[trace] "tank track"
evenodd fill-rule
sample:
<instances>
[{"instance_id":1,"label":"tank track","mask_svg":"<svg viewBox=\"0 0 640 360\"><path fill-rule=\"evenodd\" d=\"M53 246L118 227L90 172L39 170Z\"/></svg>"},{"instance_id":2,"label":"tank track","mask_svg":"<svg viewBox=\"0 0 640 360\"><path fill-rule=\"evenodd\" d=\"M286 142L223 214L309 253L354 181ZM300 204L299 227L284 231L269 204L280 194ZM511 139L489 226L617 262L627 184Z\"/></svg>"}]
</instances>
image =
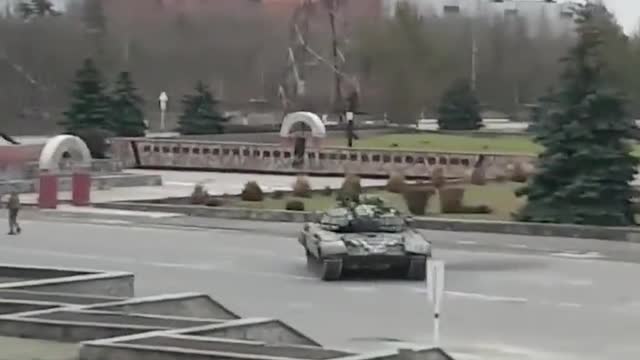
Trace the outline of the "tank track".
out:
<instances>
[{"instance_id":1,"label":"tank track","mask_svg":"<svg viewBox=\"0 0 640 360\"><path fill-rule=\"evenodd\" d=\"M407 278L410 280L417 280L421 281L426 279L426 266L427 256L412 256L410 259L407 271Z\"/></svg>"}]
</instances>

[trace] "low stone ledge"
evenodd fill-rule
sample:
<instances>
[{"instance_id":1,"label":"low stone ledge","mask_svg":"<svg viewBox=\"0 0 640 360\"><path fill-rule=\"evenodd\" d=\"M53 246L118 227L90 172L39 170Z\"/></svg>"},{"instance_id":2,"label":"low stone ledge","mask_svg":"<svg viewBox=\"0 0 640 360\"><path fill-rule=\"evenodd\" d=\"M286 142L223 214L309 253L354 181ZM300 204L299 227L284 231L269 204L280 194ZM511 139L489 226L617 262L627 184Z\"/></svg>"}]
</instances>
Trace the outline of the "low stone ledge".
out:
<instances>
[{"instance_id":1,"label":"low stone ledge","mask_svg":"<svg viewBox=\"0 0 640 360\"><path fill-rule=\"evenodd\" d=\"M77 305L88 305L108 302L119 301L125 299L118 297L94 296L79 294L58 293L35 291L18 290L8 289L0 289L0 298L3 301L9 300L20 301L29 301L40 302L59 303Z\"/></svg>"},{"instance_id":2,"label":"low stone ledge","mask_svg":"<svg viewBox=\"0 0 640 360\"><path fill-rule=\"evenodd\" d=\"M76 293L88 295L114 297L130 297L134 296L134 275L126 272L107 272L47 279L29 280L4 284L0 284L0 289L48 292L63 292Z\"/></svg>"},{"instance_id":3,"label":"low stone ledge","mask_svg":"<svg viewBox=\"0 0 640 360\"><path fill-rule=\"evenodd\" d=\"M152 346L128 344L106 344L82 343L79 353L79 360L114 359L147 359L170 360L180 359L201 360L213 360L217 359L238 360L282 360L286 358L255 354L245 354L216 351L207 351L172 347ZM302 358L300 359L288 358L290 360L308 360Z\"/></svg>"},{"instance_id":4,"label":"low stone ledge","mask_svg":"<svg viewBox=\"0 0 640 360\"><path fill-rule=\"evenodd\" d=\"M306 212L282 210L260 210L245 208L209 207L198 205L182 205L126 202L115 202L113 203L94 204L95 207L100 208L139 211L162 212L170 212L197 217L208 217L230 219L281 222L302 222L311 221L318 216L311 212Z\"/></svg>"},{"instance_id":5,"label":"low stone ledge","mask_svg":"<svg viewBox=\"0 0 640 360\"><path fill-rule=\"evenodd\" d=\"M95 323L72 321L66 321L46 320L34 318L25 318L9 316L0 317L0 335L5 336L64 342L70 343L101 339L105 339L139 333L144 333L162 330L168 330L171 328L161 327L142 326L130 324L117 324Z\"/></svg>"},{"instance_id":6,"label":"low stone ledge","mask_svg":"<svg viewBox=\"0 0 640 360\"><path fill-rule=\"evenodd\" d=\"M92 188L97 190L124 187L153 186L162 186L162 178L158 175L136 174L123 173L121 174L93 174L91 181ZM37 193L39 189L39 179L22 179L16 180L0 181L0 194L4 194L13 191L20 193ZM58 186L60 191L71 191L72 187L72 178L68 176L58 178Z\"/></svg>"},{"instance_id":7,"label":"low stone ledge","mask_svg":"<svg viewBox=\"0 0 640 360\"><path fill-rule=\"evenodd\" d=\"M414 226L420 229L450 231L508 234L532 236L562 237L594 239L640 243L640 228L606 227L554 224L532 223L501 221L477 220L422 217L415 217ZM101 208L138 211L167 212L183 214L188 216L257 221L284 222L301 222L313 221L318 218L317 213L304 211L272 210L267 210L243 208L209 207L198 205L184 205L120 202L114 202L94 205Z\"/></svg>"},{"instance_id":8,"label":"low stone ledge","mask_svg":"<svg viewBox=\"0 0 640 360\"><path fill-rule=\"evenodd\" d=\"M533 236L577 238L632 242L640 242L640 229L636 228L606 227L554 224L533 223L498 221L466 220L438 218L415 218L414 223L417 228L434 230L468 232L491 233Z\"/></svg>"}]
</instances>

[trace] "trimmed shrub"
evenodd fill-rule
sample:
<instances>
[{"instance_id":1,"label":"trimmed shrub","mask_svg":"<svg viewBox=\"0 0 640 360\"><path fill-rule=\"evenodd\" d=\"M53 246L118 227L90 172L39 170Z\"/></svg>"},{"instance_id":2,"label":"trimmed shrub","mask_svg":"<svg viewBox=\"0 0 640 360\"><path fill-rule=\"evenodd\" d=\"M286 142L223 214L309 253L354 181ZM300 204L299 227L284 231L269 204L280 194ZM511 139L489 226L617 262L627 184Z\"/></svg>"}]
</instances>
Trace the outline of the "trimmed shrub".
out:
<instances>
[{"instance_id":1,"label":"trimmed shrub","mask_svg":"<svg viewBox=\"0 0 640 360\"><path fill-rule=\"evenodd\" d=\"M390 176L390 177L386 185L386 189L388 192L395 193L400 194L398 193L403 193L407 184L404 175L399 173L395 173Z\"/></svg>"},{"instance_id":2,"label":"trimmed shrub","mask_svg":"<svg viewBox=\"0 0 640 360\"><path fill-rule=\"evenodd\" d=\"M511 181L516 182L522 183L526 183L528 179L528 175L521 163L516 163L513 168L511 175Z\"/></svg>"},{"instance_id":3,"label":"trimmed shrub","mask_svg":"<svg viewBox=\"0 0 640 360\"><path fill-rule=\"evenodd\" d=\"M271 196L274 199L280 199L284 198L285 194L284 191L278 190L274 190Z\"/></svg>"},{"instance_id":4,"label":"trimmed shrub","mask_svg":"<svg viewBox=\"0 0 640 360\"><path fill-rule=\"evenodd\" d=\"M223 206L224 204L223 200L218 198L214 198L207 199L206 206L211 207L216 207Z\"/></svg>"},{"instance_id":5,"label":"trimmed shrub","mask_svg":"<svg viewBox=\"0 0 640 360\"><path fill-rule=\"evenodd\" d=\"M285 209L291 211L304 211L305 209L305 205L303 201L297 200L288 200L285 206Z\"/></svg>"},{"instance_id":6,"label":"trimmed shrub","mask_svg":"<svg viewBox=\"0 0 640 360\"><path fill-rule=\"evenodd\" d=\"M298 176L292 188L293 188L293 195L297 197L309 198L312 197L312 189L310 184L306 177L302 176Z\"/></svg>"},{"instance_id":7,"label":"trimmed shrub","mask_svg":"<svg viewBox=\"0 0 640 360\"><path fill-rule=\"evenodd\" d=\"M509 180L509 176L504 173L500 172L502 173L498 173L495 177L495 182L502 183L503 183Z\"/></svg>"},{"instance_id":8,"label":"trimmed shrub","mask_svg":"<svg viewBox=\"0 0 640 360\"><path fill-rule=\"evenodd\" d=\"M190 196L190 203L194 205L205 205L209 200L209 195L203 185L199 184L197 184L194 188L191 195Z\"/></svg>"},{"instance_id":9,"label":"trimmed shrub","mask_svg":"<svg viewBox=\"0 0 640 360\"><path fill-rule=\"evenodd\" d=\"M444 169L440 167L434 169L431 175L431 182L434 187L439 189L440 188L444 187L446 184L446 178L444 175Z\"/></svg>"},{"instance_id":10,"label":"trimmed shrub","mask_svg":"<svg viewBox=\"0 0 640 360\"><path fill-rule=\"evenodd\" d=\"M333 190L330 186L326 186L322 191L322 195L327 196L327 197L332 195L333 194Z\"/></svg>"},{"instance_id":11,"label":"trimmed shrub","mask_svg":"<svg viewBox=\"0 0 640 360\"><path fill-rule=\"evenodd\" d=\"M470 180L471 184L475 185L479 185L481 186L486 184L486 172L484 168L482 167L478 167L473 170Z\"/></svg>"},{"instance_id":12,"label":"trimmed shrub","mask_svg":"<svg viewBox=\"0 0 640 360\"><path fill-rule=\"evenodd\" d=\"M463 208L463 201L465 189L463 188L439 188L440 205L441 213L445 214L456 213L460 213Z\"/></svg>"},{"instance_id":13,"label":"trimmed shrub","mask_svg":"<svg viewBox=\"0 0 640 360\"><path fill-rule=\"evenodd\" d=\"M428 204L431 197L435 192L433 189L426 187L407 187L403 194L406 205L410 213L414 215L425 215L426 213Z\"/></svg>"},{"instance_id":14,"label":"trimmed shrub","mask_svg":"<svg viewBox=\"0 0 640 360\"><path fill-rule=\"evenodd\" d=\"M489 214L493 212L492 208L486 205L462 205L460 208L452 210L453 211L448 212L448 214Z\"/></svg>"},{"instance_id":15,"label":"trimmed shrub","mask_svg":"<svg viewBox=\"0 0 640 360\"><path fill-rule=\"evenodd\" d=\"M493 212L493 210L490 206L486 205L463 205L462 209L462 213L469 214L489 214Z\"/></svg>"},{"instance_id":16,"label":"trimmed shrub","mask_svg":"<svg viewBox=\"0 0 640 360\"><path fill-rule=\"evenodd\" d=\"M341 188L338 195L338 201L346 201L348 200L357 201L362 193L362 189L359 177L351 174L346 176L344 180Z\"/></svg>"},{"instance_id":17,"label":"trimmed shrub","mask_svg":"<svg viewBox=\"0 0 640 360\"><path fill-rule=\"evenodd\" d=\"M264 194L261 188L256 181L251 181L246 183L244 188L241 194L241 200L246 201L258 202L264 200Z\"/></svg>"}]
</instances>

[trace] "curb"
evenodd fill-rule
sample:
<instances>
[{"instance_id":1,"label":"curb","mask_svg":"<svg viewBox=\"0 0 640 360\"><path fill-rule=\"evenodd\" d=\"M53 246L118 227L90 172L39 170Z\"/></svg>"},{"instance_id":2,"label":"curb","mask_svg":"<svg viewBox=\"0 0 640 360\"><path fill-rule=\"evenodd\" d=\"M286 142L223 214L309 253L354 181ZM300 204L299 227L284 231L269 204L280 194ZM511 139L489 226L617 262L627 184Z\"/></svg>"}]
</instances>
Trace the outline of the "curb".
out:
<instances>
[{"instance_id":1,"label":"curb","mask_svg":"<svg viewBox=\"0 0 640 360\"><path fill-rule=\"evenodd\" d=\"M605 227L555 224L527 223L500 221L466 220L458 219L423 217L415 217L413 226L420 229L445 231L507 234L532 236L578 238L640 243L640 229L634 228ZM180 205L122 202L114 202L93 205L97 208L138 211L166 212L183 214L189 216L239 220L301 223L318 219L318 214L313 212L280 210L270 210L239 208L209 207L197 205Z\"/></svg>"}]
</instances>

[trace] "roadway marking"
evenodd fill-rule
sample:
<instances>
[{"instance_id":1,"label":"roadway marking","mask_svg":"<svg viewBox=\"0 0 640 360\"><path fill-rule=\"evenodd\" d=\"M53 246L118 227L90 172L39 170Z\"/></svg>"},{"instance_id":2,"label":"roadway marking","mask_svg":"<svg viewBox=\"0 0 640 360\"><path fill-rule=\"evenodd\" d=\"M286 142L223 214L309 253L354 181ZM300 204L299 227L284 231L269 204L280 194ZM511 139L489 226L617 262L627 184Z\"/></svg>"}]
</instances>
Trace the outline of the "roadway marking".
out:
<instances>
[{"instance_id":1,"label":"roadway marking","mask_svg":"<svg viewBox=\"0 0 640 360\"><path fill-rule=\"evenodd\" d=\"M198 183L192 182L179 182L171 181L167 181L163 183L166 185L179 186L192 187L196 187L194 186Z\"/></svg>"},{"instance_id":2,"label":"roadway marking","mask_svg":"<svg viewBox=\"0 0 640 360\"><path fill-rule=\"evenodd\" d=\"M220 268L222 264L218 263L217 265L211 264L192 264L176 263L154 262L144 262L143 264L151 266L161 267L174 268L194 270L200 270L205 271L216 270ZM230 262L226 262L226 265L230 265Z\"/></svg>"},{"instance_id":3,"label":"roadway marking","mask_svg":"<svg viewBox=\"0 0 640 360\"><path fill-rule=\"evenodd\" d=\"M529 300L525 298L515 297L509 297L489 295L477 293L472 293L452 291L445 291L446 295L453 297L466 298L471 299L475 299L484 301L497 302L524 303L527 303Z\"/></svg>"},{"instance_id":4,"label":"roadway marking","mask_svg":"<svg viewBox=\"0 0 640 360\"><path fill-rule=\"evenodd\" d=\"M342 287L345 291L356 292L374 292L380 290L376 287L372 286L346 286Z\"/></svg>"},{"instance_id":5,"label":"roadway marking","mask_svg":"<svg viewBox=\"0 0 640 360\"><path fill-rule=\"evenodd\" d=\"M600 259L605 257L601 254L597 252L592 251L590 252L585 252L581 253L575 252L558 252L550 254L551 256L568 258L575 259Z\"/></svg>"},{"instance_id":6,"label":"roadway marking","mask_svg":"<svg viewBox=\"0 0 640 360\"><path fill-rule=\"evenodd\" d=\"M582 304L574 303L558 303L557 306L562 307L576 308L580 308L584 306Z\"/></svg>"},{"instance_id":7,"label":"roadway marking","mask_svg":"<svg viewBox=\"0 0 640 360\"><path fill-rule=\"evenodd\" d=\"M472 299L484 301L497 302L527 303L529 300L525 298L515 297L509 297L490 295L478 293L474 293L457 291L450 291L446 290L444 294L450 297ZM426 294L428 290L425 288L413 288L412 290L417 293Z\"/></svg>"},{"instance_id":8,"label":"roadway marking","mask_svg":"<svg viewBox=\"0 0 640 360\"><path fill-rule=\"evenodd\" d=\"M129 225L133 223L131 221L119 220L99 219L89 219L88 221L93 224L97 224L114 225Z\"/></svg>"},{"instance_id":9,"label":"roadway marking","mask_svg":"<svg viewBox=\"0 0 640 360\"><path fill-rule=\"evenodd\" d=\"M508 244L507 247L517 249L528 249L529 247L528 245L522 244Z\"/></svg>"},{"instance_id":10,"label":"roadway marking","mask_svg":"<svg viewBox=\"0 0 640 360\"><path fill-rule=\"evenodd\" d=\"M23 248L0 246L0 250L4 252L11 252L21 254L51 257L72 258L90 260L100 260L118 263L134 264L139 262L136 258L123 257L107 257L99 255L88 254L70 253L48 250L42 250Z\"/></svg>"},{"instance_id":11,"label":"roadway marking","mask_svg":"<svg viewBox=\"0 0 640 360\"><path fill-rule=\"evenodd\" d=\"M465 240L463 241L457 241L456 243L460 245L475 245L479 243L477 241Z\"/></svg>"}]
</instances>

